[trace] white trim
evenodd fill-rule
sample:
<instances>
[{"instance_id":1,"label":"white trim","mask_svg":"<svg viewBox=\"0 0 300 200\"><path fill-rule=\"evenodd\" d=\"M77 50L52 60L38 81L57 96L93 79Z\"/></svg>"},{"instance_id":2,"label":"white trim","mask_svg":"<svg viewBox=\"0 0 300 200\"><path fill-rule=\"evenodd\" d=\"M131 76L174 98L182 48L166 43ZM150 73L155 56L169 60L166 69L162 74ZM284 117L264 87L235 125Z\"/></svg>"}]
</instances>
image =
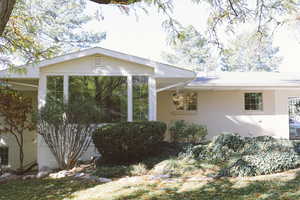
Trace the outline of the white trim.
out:
<instances>
[{"instance_id":1,"label":"white trim","mask_svg":"<svg viewBox=\"0 0 300 200\"><path fill-rule=\"evenodd\" d=\"M39 80L38 96L38 107L39 109L43 107L46 103L46 99L47 83L47 77L45 76L41 76Z\"/></svg>"},{"instance_id":2,"label":"white trim","mask_svg":"<svg viewBox=\"0 0 300 200\"><path fill-rule=\"evenodd\" d=\"M63 90L64 102L67 103L69 99L69 77L68 75L64 75L63 78Z\"/></svg>"},{"instance_id":3,"label":"white trim","mask_svg":"<svg viewBox=\"0 0 300 200\"><path fill-rule=\"evenodd\" d=\"M266 90L300 90L300 86L294 87L290 86L284 87L277 86L279 87L263 87L265 86L259 87L250 87L238 86L234 87L214 86L187 86L183 89L190 90L210 90L214 91L231 90L245 90L249 91Z\"/></svg>"},{"instance_id":4,"label":"white trim","mask_svg":"<svg viewBox=\"0 0 300 200\"><path fill-rule=\"evenodd\" d=\"M47 73L43 73L44 75L49 76L61 76L65 75L72 76L126 76L124 77L133 76L149 76L153 74L132 74L126 73L122 74L114 73L107 73L103 74L99 73L100 74L94 73L71 73L67 72L53 73L49 72Z\"/></svg>"},{"instance_id":5,"label":"white trim","mask_svg":"<svg viewBox=\"0 0 300 200\"><path fill-rule=\"evenodd\" d=\"M167 64L140 57L127 54L120 52L98 47L88 49L79 51L55 57L51 59L42 61L34 66L38 67L42 67L68 61L71 60L93 55L98 54L105 56L116 58L122 60L139 64L154 68L158 66L169 67L175 68L187 71L194 73L192 70L185 69Z\"/></svg>"},{"instance_id":6,"label":"white trim","mask_svg":"<svg viewBox=\"0 0 300 200\"><path fill-rule=\"evenodd\" d=\"M129 122L133 121L133 91L132 76L127 76L127 110L128 108L127 113L128 111L127 115L127 119Z\"/></svg>"},{"instance_id":7,"label":"white trim","mask_svg":"<svg viewBox=\"0 0 300 200\"><path fill-rule=\"evenodd\" d=\"M11 81L6 82L9 84L11 84L23 86L29 87L38 88L38 85L23 83L22 83Z\"/></svg>"},{"instance_id":8,"label":"white trim","mask_svg":"<svg viewBox=\"0 0 300 200\"><path fill-rule=\"evenodd\" d=\"M157 117L157 98L156 85L156 81L154 77L149 76L148 81L148 90L149 95L148 99L149 103L149 121L155 121Z\"/></svg>"},{"instance_id":9,"label":"white trim","mask_svg":"<svg viewBox=\"0 0 300 200\"><path fill-rule=\"evenodd\" d=\"M163 88L160 88L156 90L157 93L163 91L174 88L175 87L179 87L180 86L185 87L185 85L186 85L190 82L192 81L185 81L183 82L182 82L170 85Z\"/></svg>"}]
</instances>

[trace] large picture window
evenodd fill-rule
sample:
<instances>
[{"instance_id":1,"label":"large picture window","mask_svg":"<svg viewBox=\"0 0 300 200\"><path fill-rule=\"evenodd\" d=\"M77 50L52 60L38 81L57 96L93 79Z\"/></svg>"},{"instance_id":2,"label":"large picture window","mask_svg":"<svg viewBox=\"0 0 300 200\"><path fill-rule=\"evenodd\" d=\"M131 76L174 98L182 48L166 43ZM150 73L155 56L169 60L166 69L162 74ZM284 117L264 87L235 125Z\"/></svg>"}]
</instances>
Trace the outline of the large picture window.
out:
<instances>
[{"instance_id":1,"label":"large picture window","mask_svg":"<svg viewBox=\"0 0 300 200\"><path fill-rule=\"evenodd\" d=\"M148 77L146 76L133 76L132 80L133 82L133 120L136 121L148 120L148 95L149 97L148 90Z\"/></svg>"},{"instance_id":2,"label":"large picture window","mask_svg":"<svg viewBox=\"0 0 300 200\"><path fill-rule=\"evenodd\" d=\"M69 103L77 102L87 103L95 106L95 109L98 109L100 113L95 123L110 123L123 121L127 121L127 77L117 76L69 76Z\"/></svg>"},{"instance_id":3,"label":"large picture window","mask_svg":"<svg viewBox=\"0 0 300 200\"><path fill-rule=\"evenodd\" d=\"M245 93L244 96L245 106L245 110L248 111L262 111L263 109L263 97L262 93Z\"/></svg>"},{"instance_id":4,"label":"large picture window","mask_svg":"<svg viewBox=\"0 0 300 200\"><path fill-rule=\"evenodd\" d=\"M4 146L0 147L0 167L1 165L3 166L7 166L8 164L8 154L9 156L8 151L9 153L8 148L9 147L2 147Z\"/></svg>"},{"instance_id":5,"label":"large picture window","mask_svg":"<svg viewBox=\"0 0 300 200\"><path fill-rule=\"evenodd\" d=\"M46 96L47 102L52 101L63 101L63 76L48 76L47 79L47 98Z\"/></svg>"}]
</instances>

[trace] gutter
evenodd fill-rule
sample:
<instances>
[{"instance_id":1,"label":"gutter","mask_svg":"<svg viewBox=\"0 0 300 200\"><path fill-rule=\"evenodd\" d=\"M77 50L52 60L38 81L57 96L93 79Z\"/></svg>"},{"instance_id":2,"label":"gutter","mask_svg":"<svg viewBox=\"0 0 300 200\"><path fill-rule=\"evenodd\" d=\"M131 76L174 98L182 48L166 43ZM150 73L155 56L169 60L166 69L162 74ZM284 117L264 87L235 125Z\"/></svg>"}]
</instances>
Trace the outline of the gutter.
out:
<instances>
[{"instance_id":1,"label":"gutter","mask_svg":"<svg viewBox=\"0 0 300 200\"><path fill-rule=\"evenodd\" d=\"M161 88L156 90L157 93L163 91L176 87L180 87L178 86L183 87L184 87L192 81L195 79L187 81L182 82L167 86L168 87Z\"/></svg>"}]
</instances>

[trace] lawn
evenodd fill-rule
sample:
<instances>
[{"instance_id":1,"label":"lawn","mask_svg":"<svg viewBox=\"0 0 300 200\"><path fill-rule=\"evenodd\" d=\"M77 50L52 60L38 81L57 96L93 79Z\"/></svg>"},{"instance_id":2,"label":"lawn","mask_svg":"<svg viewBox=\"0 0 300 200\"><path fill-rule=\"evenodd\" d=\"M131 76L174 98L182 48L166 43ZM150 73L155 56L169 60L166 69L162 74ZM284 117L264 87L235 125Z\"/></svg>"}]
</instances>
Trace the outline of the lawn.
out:
<instances>
[{"instance_id":1,"label":"lawn","mask_svg":"<svg viewBox=\"0 0 300 200\"><path fill-rule=\"evenodd\" d=\"M235 199L289 199L300 199L300 169L296 169L287 172L271 175L253 177L235 178L228 178L201 180L190 180L186 177L180 177L163 180L150 180L145 176L141 176L117 179L109 183L101 184L90 183L70 178L61 179L23 180L10 181L4 184L0 184L0 200L60 200L64 199L89 200L173 200L226 199L230 200Z\"/></svg>"}]
</instances>

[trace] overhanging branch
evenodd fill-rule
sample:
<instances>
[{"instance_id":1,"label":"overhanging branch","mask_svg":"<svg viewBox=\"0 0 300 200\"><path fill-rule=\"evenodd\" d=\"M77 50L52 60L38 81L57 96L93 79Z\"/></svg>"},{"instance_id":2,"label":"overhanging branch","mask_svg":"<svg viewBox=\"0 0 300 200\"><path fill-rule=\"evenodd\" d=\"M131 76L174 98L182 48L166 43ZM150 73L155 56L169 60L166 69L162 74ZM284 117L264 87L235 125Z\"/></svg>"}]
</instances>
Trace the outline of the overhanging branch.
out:
<instances>
[{"instance_id":1,"label":"overhanging branch","mask_svg":"<svg viewBox=\"0 0 300 200\"><path fill-rule=\"evenodd\" d=\"M142 1L140 0L90 0L99 4L117 4L128 5L138 2Z\"/></svg>"}]
</instances>

